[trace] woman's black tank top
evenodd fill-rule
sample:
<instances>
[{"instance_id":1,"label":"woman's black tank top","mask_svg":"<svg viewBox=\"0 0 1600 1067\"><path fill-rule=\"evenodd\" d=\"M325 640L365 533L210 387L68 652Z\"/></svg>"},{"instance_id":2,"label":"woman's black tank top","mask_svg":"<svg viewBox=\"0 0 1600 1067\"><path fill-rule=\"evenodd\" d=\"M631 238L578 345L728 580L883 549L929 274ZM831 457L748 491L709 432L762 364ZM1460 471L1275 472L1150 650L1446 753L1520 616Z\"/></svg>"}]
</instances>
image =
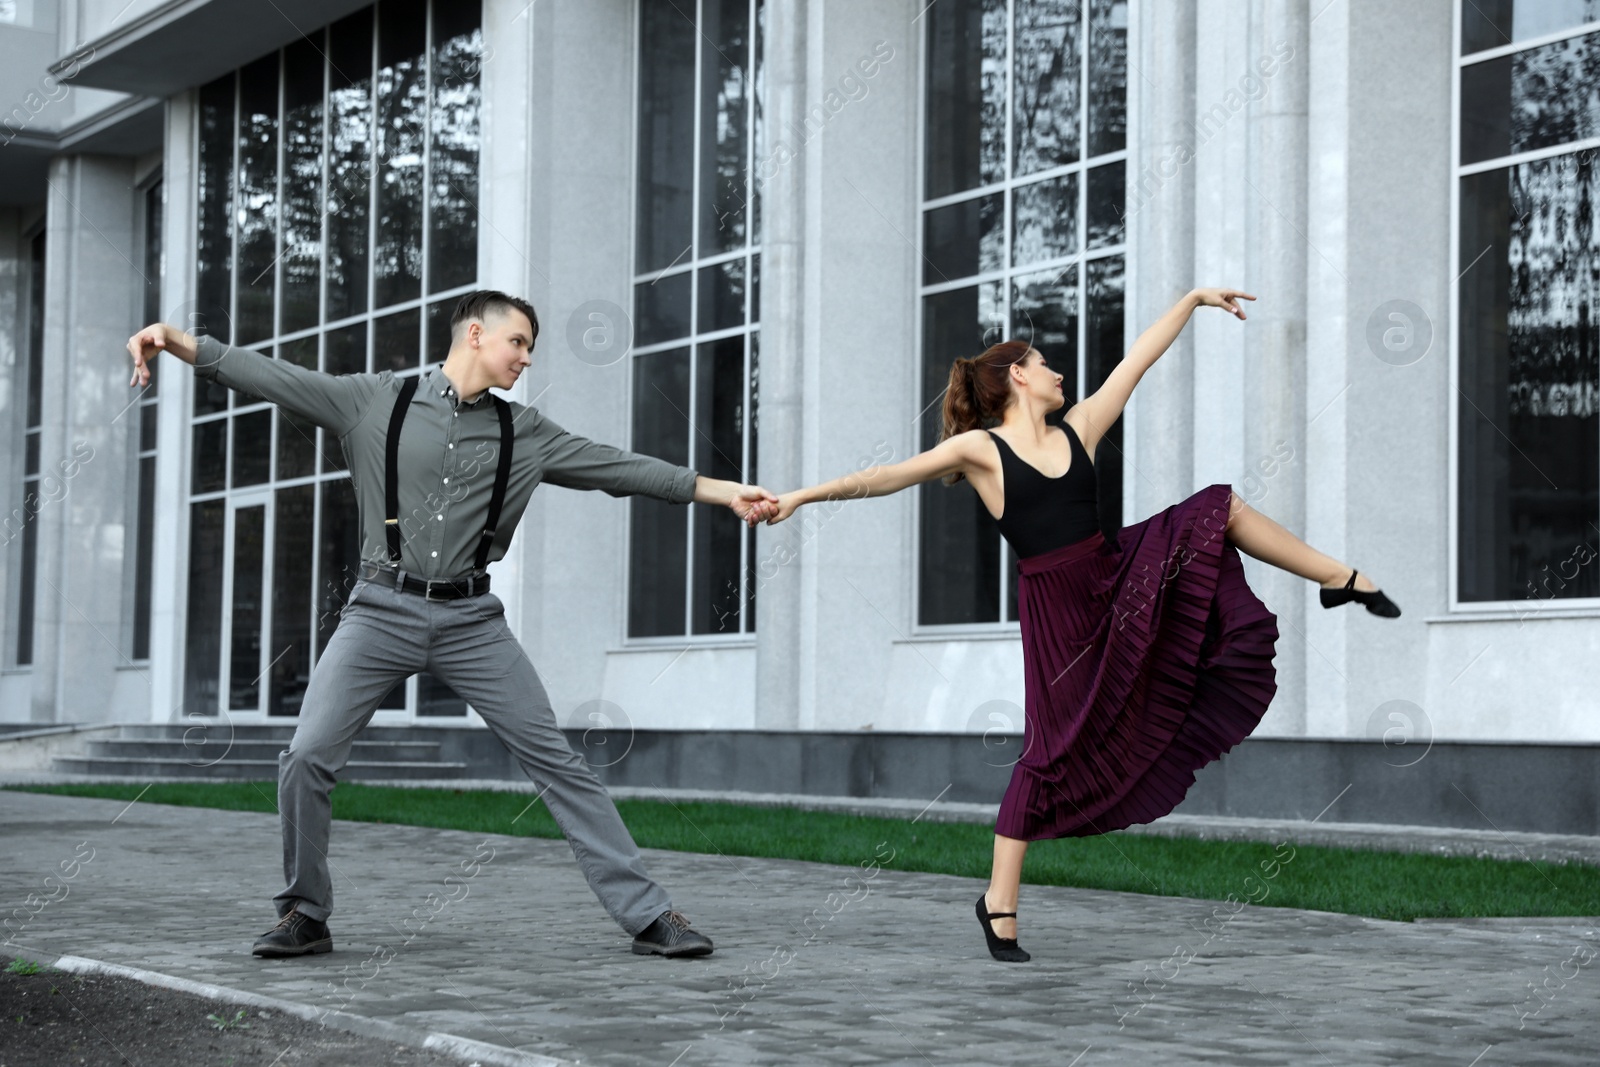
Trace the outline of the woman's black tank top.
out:
<instances>
[{"instance_id":1,"label":"woman's black tank top","mask_svg":"<svg viewBox=\"0 0 1600 1067\"><path fill-rule=\"evenodd\" d=\"M1079 438L1069 423L1062 422L1073 458L1066 473L1052 479L1016 455L1002 437L990 430L1000 454L1004 480L1003 512L998 522L1000 531L1020 559L1035 556L1082 540L1100 531L1095 470Z\"/></svg>"}]
</instances>

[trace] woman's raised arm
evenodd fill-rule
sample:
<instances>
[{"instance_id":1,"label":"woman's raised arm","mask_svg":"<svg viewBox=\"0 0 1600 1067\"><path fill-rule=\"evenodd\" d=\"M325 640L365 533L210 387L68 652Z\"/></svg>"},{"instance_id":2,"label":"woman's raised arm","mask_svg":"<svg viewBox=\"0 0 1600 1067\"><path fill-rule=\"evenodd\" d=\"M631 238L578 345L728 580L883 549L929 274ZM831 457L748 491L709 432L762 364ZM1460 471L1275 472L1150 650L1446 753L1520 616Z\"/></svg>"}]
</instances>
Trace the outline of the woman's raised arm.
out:
<instances>
[{"instance_id":1,"label":"woman's raised arm","mask_svg":"<svg viewBox=\"0 0 1600 1067\"><path fill-rule=\"evenodd\" d=\"M1076 405L1085 415L1090 432L1080 435L1085 449L1092 453L1097 442L1123 412L1133 390L1144 374L1170 346L1184 327L1195 309L1206 306L1220 307L1241 320L1246 318L1238 300L1253 300L1257 297L1232 288L1202 288L1189 292L1164 315L1142 333L1097 391Z\"/></svg>"}]
</instances>

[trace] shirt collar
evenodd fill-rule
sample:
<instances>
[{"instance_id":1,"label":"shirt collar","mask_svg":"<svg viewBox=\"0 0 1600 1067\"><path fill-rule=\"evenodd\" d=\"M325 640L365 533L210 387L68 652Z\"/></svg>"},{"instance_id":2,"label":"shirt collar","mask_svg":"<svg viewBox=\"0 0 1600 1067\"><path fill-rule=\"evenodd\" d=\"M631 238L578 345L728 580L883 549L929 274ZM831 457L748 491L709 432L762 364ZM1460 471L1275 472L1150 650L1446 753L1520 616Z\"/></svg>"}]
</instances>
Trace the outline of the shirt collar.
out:
<instances>
[{"instance_id":1,"label":"shirt collar","mask_svg":"<svg viewBox=\"0 0 1600 1067\"><path fill-rule=\"evenodd\" d=\"M433 395L437 395L457 409L477 409L489 401L489 391L484 389L474 401L464 402L448 377L443 372L441 367L428 370L428 387Z\"/></svg>"}]
</instances>

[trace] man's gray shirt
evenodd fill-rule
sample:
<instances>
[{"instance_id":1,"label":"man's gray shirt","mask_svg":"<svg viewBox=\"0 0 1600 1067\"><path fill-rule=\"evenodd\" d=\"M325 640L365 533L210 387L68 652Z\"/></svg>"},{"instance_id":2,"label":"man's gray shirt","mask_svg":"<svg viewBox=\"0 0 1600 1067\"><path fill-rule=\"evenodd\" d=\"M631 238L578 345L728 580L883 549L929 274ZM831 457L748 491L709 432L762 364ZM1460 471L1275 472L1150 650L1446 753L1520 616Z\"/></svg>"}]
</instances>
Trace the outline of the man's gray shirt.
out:
<instances>
[{"instance_id":1,"label":"man's gray shirt","mask_svg":"<svg viewBox=\"0 0 1600 1067\"><path fill-rule=\"evenodd\" d=\"M487 519L500 445L500 422L487 391L470 404L462 402L447 378L436 368L423 374L402 429L397 465L403 569L425 578L455 578L470 574ZM385 448L390 417L403 381L392 373L328 375L202 336L197 344L196 375L271 402L338 435L358 500L362 560L390 566L385 533ZM580 490L601 490L613 496L643 494L679 504L693 501L696 471L568 433L533 407L510 402L514 427L513 460L503 508L489 556L490 561L501 559L535 488L542 482Z\"/></svg>"}]
</instances>

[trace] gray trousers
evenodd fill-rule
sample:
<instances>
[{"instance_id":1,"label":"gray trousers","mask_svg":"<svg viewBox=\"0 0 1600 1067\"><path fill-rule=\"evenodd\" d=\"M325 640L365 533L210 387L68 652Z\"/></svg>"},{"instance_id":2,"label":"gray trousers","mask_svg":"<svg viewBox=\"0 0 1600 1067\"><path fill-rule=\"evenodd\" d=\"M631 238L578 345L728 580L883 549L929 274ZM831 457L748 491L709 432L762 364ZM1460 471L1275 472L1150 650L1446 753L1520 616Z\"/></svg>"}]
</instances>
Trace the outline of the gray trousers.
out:
<instances>
[{"instance_id":1,"label":"gray trousers","mask_svg":"<svg viewBox=\"0 0 1600 1067\"><path fill-rule=\"evenodd\" d=\"M505 621L503 604L491 594L451 601L430 601L378 579L355 584L338 626L312 673L291 746L280 755L279 800L283 834L286 889L274 898L280 917L295 908L311 918L325 921L333 905L327 853L331 818L330 792L358 734L389 690L403 678L426 669L449 686L478 712L541 790L544 802L568 840L592 890L610 914L629 935L639 933L672 905L666 892L645 873L638 850L611 799L586 762L573 752L557 725L545 688Z\"/></svg>"}]
</instances>

